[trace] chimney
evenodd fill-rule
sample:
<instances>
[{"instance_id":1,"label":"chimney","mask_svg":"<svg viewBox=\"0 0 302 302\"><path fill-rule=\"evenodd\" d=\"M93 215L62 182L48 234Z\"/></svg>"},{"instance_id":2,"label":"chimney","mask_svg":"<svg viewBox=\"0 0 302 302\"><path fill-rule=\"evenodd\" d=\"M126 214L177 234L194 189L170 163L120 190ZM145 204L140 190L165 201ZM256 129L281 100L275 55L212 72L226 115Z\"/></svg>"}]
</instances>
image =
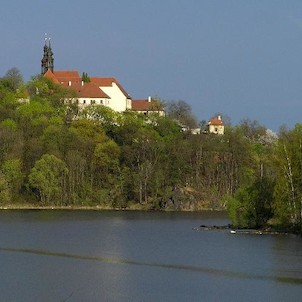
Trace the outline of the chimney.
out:
<instances>
[{"instance_id":1,"label":"chimney","mask_svg":"<svg viewBox=\"0 0 302 302\"><path fill-rule=\"evenodd\" d=\"M218 115L217 119L218 117L218 120L221 120L221 115Z\"/></svg>"},{"instance_id":2,"label":"chimney","mask_svg":"<svg viewBox=\"0 0 302 302\"><path fill-rule=\"evenodd\" d=\"M148 97L148 102L151 102L151 96Z\"/></svg>"}]
</instances>

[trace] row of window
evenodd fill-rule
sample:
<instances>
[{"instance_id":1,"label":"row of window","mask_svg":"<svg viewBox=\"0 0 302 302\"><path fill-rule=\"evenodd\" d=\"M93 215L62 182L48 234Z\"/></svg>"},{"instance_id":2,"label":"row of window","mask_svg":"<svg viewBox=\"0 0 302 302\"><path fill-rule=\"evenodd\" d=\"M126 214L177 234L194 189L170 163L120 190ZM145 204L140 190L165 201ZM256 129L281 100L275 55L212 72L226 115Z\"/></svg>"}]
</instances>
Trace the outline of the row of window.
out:
<instances>
[{"instance_id":1,"label":"row of window","mask_svg":"<svg viewBox=\"0 0 302 302\"><path fill-rule=\"evenodd\" d=\"M83 100L83 102L81 103L86 104L92 104L90 105L96 104L107 105L109 104L109 100L99 100L99 102L98 102L95 100L89 100L91 101L87 100ZM78 103L79 103L78 99L77 102Z\"/></svg>"},{"instance_id":2,"label":"row of window","mask_svg":"<svg viewBox=\"0 0 302 302\"><path fill-rule=\"evenodd\" d=\"M69 99L67 102L71 104L71 103L80 104L84 104L91 105L95 104L102 105L109 105L109 100L87 100L79 101L78 99L76 100Z\"/></svg>"}]
</instances>

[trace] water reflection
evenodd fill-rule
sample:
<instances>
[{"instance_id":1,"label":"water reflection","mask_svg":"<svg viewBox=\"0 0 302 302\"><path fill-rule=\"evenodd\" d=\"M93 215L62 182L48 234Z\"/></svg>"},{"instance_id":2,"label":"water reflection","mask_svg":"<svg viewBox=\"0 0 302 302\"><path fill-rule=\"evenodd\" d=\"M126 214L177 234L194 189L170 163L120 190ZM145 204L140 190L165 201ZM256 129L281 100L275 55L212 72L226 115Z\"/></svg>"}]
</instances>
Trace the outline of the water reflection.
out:
<instances>
[{"instance_id":1,"label":"water reflection","mask_svg":"<svg viewBox=\"0 0 302 302\"><path fill-rule=\"evenodd\" d=\"M5 252L21 253L25 253L46 256L56 257L71 258L80 260L84 260L102 262L112 264L116 264L133 265L151 267L156 267L164 269L182 270L186 271L216 275L216 276L246 279L269 280L286 283L302 284L302 278L297 277L281 276L259 275L242 272L238 272L227 270L222 270L210 268L185 265L172 264L154 263L143 262L118 258L101 257L97 256L91 256L72 254L65 253L55 252L44 250L26 249L18 248L0 247L0 251Z\"/></svg>"},{"instance_id":2,"label":"water reflection","mask_svg":"<svg viewBox=\"0 0 302 302\"><path fill-rule=\"evenodd\" d=\"M0 275L0 283L1 301L45 301L61 301L65 299L76 302L88 301L92 302L107 301L116 302L123 301L140 302L163 301L167 302L184 301L252 301L300 301L302 292L302 241L300 237L286 236L253 236L244 234L232 235L228 232L197 232L192 229L201 225L226 225L228 221L224 213L209 212L201 213L116 212L62 211L0 211L0 254L1 268L4 273Z\"/></svg>"}]
</instances>

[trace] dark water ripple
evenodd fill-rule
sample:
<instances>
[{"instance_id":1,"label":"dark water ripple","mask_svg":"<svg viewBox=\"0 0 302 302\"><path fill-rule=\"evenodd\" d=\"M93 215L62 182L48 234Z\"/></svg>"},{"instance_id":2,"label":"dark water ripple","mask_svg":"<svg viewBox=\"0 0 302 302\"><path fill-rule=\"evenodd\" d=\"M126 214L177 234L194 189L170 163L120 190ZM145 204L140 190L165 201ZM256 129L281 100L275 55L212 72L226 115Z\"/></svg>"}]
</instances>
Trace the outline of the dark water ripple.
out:
<instances>
[{"instance_id":1,"label":"dark water ripple","mask_svg":"<svg viewBox=\"0 0 302 302\"><path fill-rule=\"evenodd\" d=\"M223 270L204 267L192 266L188 265L168 264L159 263L151 262L145 262L130 260L119 258L113 258L96 256L92 256L72 254L67 253L55 252L44 250L32 249L18 248L4 247L0 247L0 251L5 252L19 253L23 253L46 256L55 257L59 257L90 261L94 261L113 264L118 264L133 265L168 269L188 271L192 272L201 273L211 274L217 276L244 279L264 280L275 281L283 283L297 284L302 284L302 278L285 276L275 276L254 274L243 272L239 272L227 270Z\"/></svg>"}]
</instances>

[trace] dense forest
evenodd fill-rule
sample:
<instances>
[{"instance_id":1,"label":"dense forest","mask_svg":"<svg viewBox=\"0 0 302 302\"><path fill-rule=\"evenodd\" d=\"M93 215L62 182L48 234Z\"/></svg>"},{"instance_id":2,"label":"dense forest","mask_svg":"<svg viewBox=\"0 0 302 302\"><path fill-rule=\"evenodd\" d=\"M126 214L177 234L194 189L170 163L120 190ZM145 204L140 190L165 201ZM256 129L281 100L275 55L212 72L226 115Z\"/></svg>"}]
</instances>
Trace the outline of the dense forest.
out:
<instances>
[{"instance_id":1,"label":"dense forest","mask_svg":"<svg viewBox=\"0 0 302 302\"><path fill-rule=\"evenodd\" d=\"M293 129L281 128L277 136L256 121L244 120L237 126L226 125L225 135L212 135L204 133L196 135L181 131L181 125L195 126L196 122L188 104L181 101L166 103L167 116L147 115L129 111L122 113L117 113L104 106L90 106L79 112L77 105L66 105L62 100L72 96L70 91L63 88L40 76L33 77L31 81L24 83L18 69L12 68L0 80L0 203L2 207L24 205L66 207L90 206L104 208L128 209L133 208L161 210L180 210L227 209L233 224L242 227L263 227L269 224L301 232L302 226L302 124L297 124Z\"/></svg>"}]
</instances>

